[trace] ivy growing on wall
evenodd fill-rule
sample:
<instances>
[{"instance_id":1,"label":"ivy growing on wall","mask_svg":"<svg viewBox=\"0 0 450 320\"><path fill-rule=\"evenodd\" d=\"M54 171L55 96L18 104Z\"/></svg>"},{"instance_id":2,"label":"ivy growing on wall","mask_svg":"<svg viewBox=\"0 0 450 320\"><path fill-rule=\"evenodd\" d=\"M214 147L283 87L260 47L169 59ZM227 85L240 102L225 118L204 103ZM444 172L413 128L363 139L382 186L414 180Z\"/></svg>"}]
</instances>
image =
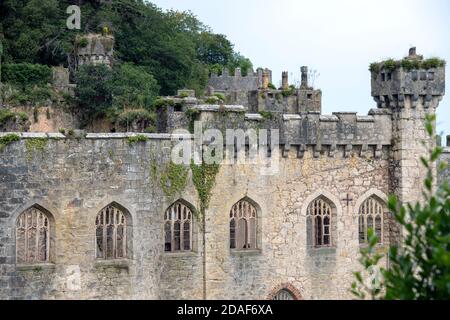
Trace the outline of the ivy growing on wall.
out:
<instances>
[{"instance_id":1,"label":"ivy growing on wall","mask_svg":"<svg viewBox=\"0 0 450 320\"><path fill-rule=\"evenodd\" d=\"M199 165L198 165L191 161L192 178L193 182L198 194L200 201L200 213L203 217L207 208L208 208L211 196L211 191L215 184L216 177L218 173L220 168L219 164L207 164L203 162Z\"/></svg>"},{"instance_id":2,"label":"ivy growing on wall","mask_svg":"<svg viewBox=\"0 0 450 320\"><path fill-rule=\"evenodd\" d=\"M48 138L30 138L25 141L26 150L27 156L27 160L31 161L33 159L33 155L35 151L42 153L46 150L47 145L48 141Z\"/></svg>"},{"instance_id":3,"label":"ivy growing on wall","mask_svg":"<svg viewBox=\"0 0 450 320\"><path fill-rule=\"evenodd\" d=\"M190 133L193 133L194 131L194 123L197 118L197 117L200 112L196 109L194 109L190 108L185 111L185 114L189 120L189 123L188 128Z\"/></svg>"},{"instance_id":4,"label":"ivy growing on wall","mask_svg":"<svg viewBox=\"0 0 450 320\"><path fill-rule=\"evenodd\" d=\"M182 193L185 188L187 183L188 169L187 167L181 164L174 164L173 162L169 162L165 169L161 174L160 181L162 189L167 198L173 199L175 195Z\"/></svg>"}]
</instances>

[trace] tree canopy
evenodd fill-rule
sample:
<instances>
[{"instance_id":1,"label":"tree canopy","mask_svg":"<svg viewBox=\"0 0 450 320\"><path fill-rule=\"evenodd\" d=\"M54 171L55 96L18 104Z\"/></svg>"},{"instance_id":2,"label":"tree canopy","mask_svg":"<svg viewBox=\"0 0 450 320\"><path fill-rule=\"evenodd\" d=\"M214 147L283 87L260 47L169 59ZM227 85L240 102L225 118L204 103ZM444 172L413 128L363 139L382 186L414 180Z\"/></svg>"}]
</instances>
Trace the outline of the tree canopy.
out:
<instances>
[{"instance_id":1,"label":"tree canopy","mask_svg":"<svg viewBox=\"0 0 450 320\"><path fill-rule=\"evenodd\" d=\"M76 35L101 32L106 24L115 37L115 58L120 62L132 63L138 67L142 67L156 79L161 95L173 94L179 87L200 90L205 87L210 67L216 65L233 68L242 64L242 70L251 67L251 62L234 51L232 43L223 35L214 33L190 12L164 11L153 4L142 0L113 0L110 4L96 0L5 0L0 3L0 37L3 41L4 50L3 61L7 63L34 63L48 65L67 65L73 51ZM81 30L69 30L66 26L66 19L70 16L66 12L67 7L73 4L79 5L81 9Z\"/></svg>"}]
</instances>

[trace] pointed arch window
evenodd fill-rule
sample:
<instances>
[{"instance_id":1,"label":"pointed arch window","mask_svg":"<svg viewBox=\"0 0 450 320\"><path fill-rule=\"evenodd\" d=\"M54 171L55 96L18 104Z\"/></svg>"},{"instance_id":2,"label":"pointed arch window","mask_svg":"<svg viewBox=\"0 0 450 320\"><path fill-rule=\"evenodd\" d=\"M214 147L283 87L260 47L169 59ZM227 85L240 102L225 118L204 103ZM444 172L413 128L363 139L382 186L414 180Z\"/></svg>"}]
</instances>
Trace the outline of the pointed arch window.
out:
<instances>
[{"instance_id":1,"label":"pointed arch window","mask_svg":"<svg viewBox=\"0 0 450 320\"><path fill-rule=\"evenodd\" d=\"M295 298L294 296L289 290L285 289L281 289L273 296L273 300L295 300Z\"/></svg>"},{"instance_id":2,"label":"pointed arch window","mask_svg":"<svg viewBox=\"0 0 450 320\"><path fill-rule=\"evenodd\" d=\"M230 248L233 249L243 250L252 249L257 249L257 210L253 204L247 200L244 199L234 204L230 211L230 219L229 223L230 231Z\"/></svg>"},{"instance_id":3,"label":"pointed arch window","mask_svg":"<svg viewBox=\"0 0 450 320\"><path fill-rule=\"evenodd\" d=\"M129 215L126 211L115 204L110 204L99 212L96 218L96 258L108 260L111 259L117 259L128 258L129 254L130 229L130 219Z\"/></svg>"},{"instance_id":4,"label":"pointed arch window","mask_svg":"<svg viewBox=\"0 0 450 320\"><path fill-rule=\"evenodd\" d=\"M177 201L166 210L164 218L164 237L165 241L164 250L167 252L173 252L192 251L192 237L193 233L192 222L192 210L185 204L181 201Z\"/></svg>"},{"instance_id":5,"label":"pointed arch window","mask_svg":"<svg viewBox=\"0 0 450 320\"><path fill-rule=\"evenodd\" d=\"M51 222L50 216L35 205L22 213L19 216L16 223L16 260L18 264L26 264L45 263L50 261L50 244Z\"/></svg>"},{"instance_id":6,"label":"pointed arch window","mask_svg":"<svg viewBox=\"0 0 450 320\"><path fill-rule=\"evenodd\" d=\"M373 229L378 238L378 242L381 243L384 235L383 228L384 204L381 200L374 196L371 196L361 204L358 214L359 240L360 243L367 243L368 239L368 229Z\"/></svg>"},{"instance_id":7,"label":"pointed arch window","mask_svg":"<svg viewBox=\"0 0 450 320\"><path fill-rule=\"evenodd\" d=\"M323 197L319 197L312 202L308 207L307 212L307 225L311 237L310 244L312 241L312 245L316 247L321 247L332 246L333 231L335 228L335 217L333 217L333 208L329 201Z\"/></svg>"}]
</instances>

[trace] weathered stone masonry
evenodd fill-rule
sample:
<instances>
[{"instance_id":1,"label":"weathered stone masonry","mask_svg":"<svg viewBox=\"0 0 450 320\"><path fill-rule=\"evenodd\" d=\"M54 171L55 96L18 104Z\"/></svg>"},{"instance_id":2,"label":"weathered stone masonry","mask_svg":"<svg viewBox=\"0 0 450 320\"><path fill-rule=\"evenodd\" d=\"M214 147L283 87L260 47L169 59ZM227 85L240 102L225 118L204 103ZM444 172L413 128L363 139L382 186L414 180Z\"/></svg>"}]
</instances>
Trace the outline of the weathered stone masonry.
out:
<instances>
[{"instance_id":1,"label":"weathered stone masonry","mask_svg":"<svg viewBox=\"0 0 450 320\"><path fill-rule=\"evenodd\" d=\"M190 180L185 190L173 199L166 199L157 178L152 177L151 164L155 160L159 171L166 166L170 153L171 141L158 138L130 146L126 139L89 138L78 141L66 139L49 139L45 152L34 151L31 160L27 159L26 140L8 146L2 157L1 210L1 298L152 298L202 298L202 246L198 244L193 253L164 253L163 226L164 210L177 198L182 198L198 208L197 194ZM351 269L355 268L358 248L357 222L353 206L347 207L342 199L347 192L355 199L363 197L366 192L389 193L388 173L389 169L388 148L380 158L363 158L355 153L345 158L339 153L331 162L326 154L314 159L312 150L306 151L302 160L294 150L282 159L280 175L263 177L259 176L259 168L243 166L223 166L219 172L207 216L206 269L208 298L266 298L272 289L282 283L289 282L299 289L304 298L335 298L347 296L347 285L351 277ZM17 214L36 203L50 212L55 220L55 253L51 265L24 267L15 265L14 225ZM128 210L132 217L133 240L132 259L118 262L95 261L95 217L100 210L111 202L117 202ZM305 215L302 211L307 202L322 194L337 204L338 236L335 248L313 249L297 245L305 242ZM229 248L228 231L229 211L233 204L245 196L258 203L261 225L261 250L250 252L231 252ZM197 231L196 240L200 244L201 237Z\"/></svg>"},{"instance_id":2,"label":"weathered stone masonry","mask_svg":"<svg viewBox=\"0 0 450 320\"><path fill-rule=\"evenodd\" d=\"M8 145L0 155L0 299L202 299L260 299L273 298L279 290L285 290L298 299L335 299L352 298L348 290L353 279L352 272L359 269L358 257L360 248L358 222L359 208L366 199L373 196L385 205L388 193L397 194L403 202L420 200L420 182L425 172L420 169L421 141L434 142L425 135L423 124L425 115L434 112L444 91L443 85L429 97L419 94L417 99L407 91L401 103L393 104L394 99L386 99L365 116L342 112L327 116L311 110L288 114L281 112L269 120L243 106L191 105L198 111L196 120L202 120L206 127L229 128L276 128L280 130L279 154L272 152L271 157L279 156L279 172L274 175L262 175L259 165L221 165L213 187L211 200L205 214L205 230L199 217L200 200L189 169L185 187L174 193L164 192L162 176L168 172L173 140L171 134L144 134L148 140L129 144L132 133L102 134L88 134L84 137L70 138L54 133L20 133L21 140ZM52 225L49 263L25 265L16 264L16 218L33 205L47 213ZM96 215L110 203L122 208L129 216L130 253L126 259L96 260ZM164 212L179 198L194 211L192 252L164 252ZM230 209L243 198L251 201L257 211L257 250L230 250ZM332 208L332 246L316 247L311 245L307 221L307 207L318 198L326 200ZM385 250L388 244L399 241L400 232L384 207L383 238L379 250ZM182 126L169 117L165 126L167 130ZM373 97L385 96L377 88L373 83ZM37 137L42 139L39 147L33 147Z\"/></svg>"}]
</instances>

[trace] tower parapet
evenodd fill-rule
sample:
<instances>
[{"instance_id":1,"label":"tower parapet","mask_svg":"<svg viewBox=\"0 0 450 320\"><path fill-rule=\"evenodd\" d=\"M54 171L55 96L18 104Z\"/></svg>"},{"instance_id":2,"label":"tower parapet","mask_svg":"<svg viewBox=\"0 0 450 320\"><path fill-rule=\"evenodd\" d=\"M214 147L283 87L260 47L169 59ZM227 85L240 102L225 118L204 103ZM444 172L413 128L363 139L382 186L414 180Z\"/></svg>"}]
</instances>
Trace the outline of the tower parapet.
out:
<instances>
[{"instance_id":1,"label":"tower parapet","mask_svg":"<svg viewBox=\"0 0 450 320\"><path fill-rule=\"evenodd\" d=\"M208 82L208 86L212 88L216 91L248 91L257 90L262 87L263 81L263 74L265 70L269 75L269 83L271 80L271 71L267 69L262 69L260 68L255 72L251 69L244 73L240 68L236 68L234 75L230 75L230 74L227 68L223 68L221 75L213 72L210 77Z\"/></svg>"},{"instance_id":2,"label":"tower parapet","mask_svg":"<svg viewBox=\"0 0 450 320\"><path fill-rule=\"evenodd\" d=\"M413 107L417 106L421 98L425 107L429 107L434 97L440 99L445 93L445 61L435 58L428 59L424 60L423 56L416 54L416 48L411 48L408 56L399 61L391 59L378 63L374 63L370 65L371 77L371 95L377 103L377 106L381 108L388 107L404 107L406 97L410 97Z\"/></svg>"},{"instance_id":3,"label":"tower parapet","mask_svg":"<svg viewBox=\"0 0 450 320\"><path fill-rule=\"evenodd\" d=\"M399 61L391 59L370 65L371 77L371 95L377 103L378 108L392 111L392 148L393 156L391 169L392 193L396 194L402 203L413 203L422 198L422 182L426 176L427 172L420 162L420 158L427 155L427 148L433 147L436 143L435 139L429 136L424 129L425 122L427 115L433 115L440 101L445 93L445 61L438 58L423 59L423 56L417 54L415 48L410 48L408 56Z\"/></svg>"}]
</instances>

